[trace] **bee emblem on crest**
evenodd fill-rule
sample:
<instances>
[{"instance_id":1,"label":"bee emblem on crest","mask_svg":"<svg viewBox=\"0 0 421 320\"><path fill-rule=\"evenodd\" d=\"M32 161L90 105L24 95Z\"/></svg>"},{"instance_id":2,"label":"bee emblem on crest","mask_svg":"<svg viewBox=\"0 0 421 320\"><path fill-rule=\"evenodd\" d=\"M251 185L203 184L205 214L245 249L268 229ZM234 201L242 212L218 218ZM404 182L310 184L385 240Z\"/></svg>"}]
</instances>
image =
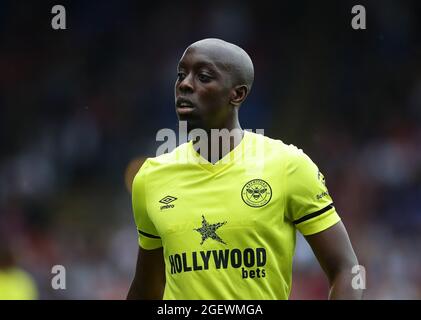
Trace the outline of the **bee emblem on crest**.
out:
<instances>
[{"instance_id":1,"label":"bee emblem on crest","mask_svg":"<svg viewBox=\"0 0 421 320\"><path fill-rule=\"evenodd\" d=\"M270 185L265 181L261 179L253 179L245 184L242 190L241 195L244 202L248 205L252 207L261 207L267 204L271 199L272 195L272 191Z\"/></svg>"}]
</instances>

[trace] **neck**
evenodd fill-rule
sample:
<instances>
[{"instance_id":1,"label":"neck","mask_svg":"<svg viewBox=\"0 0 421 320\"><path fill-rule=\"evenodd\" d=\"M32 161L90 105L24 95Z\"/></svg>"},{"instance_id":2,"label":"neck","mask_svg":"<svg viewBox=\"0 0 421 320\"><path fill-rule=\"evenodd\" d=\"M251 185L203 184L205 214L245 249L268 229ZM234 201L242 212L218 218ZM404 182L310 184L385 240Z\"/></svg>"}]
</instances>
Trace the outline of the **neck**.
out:
<instances>
[{"instance_id":1,"label":"neck","mask_svg":"<svg viewBox=\"0 0 421 320\"><path fill-rule=\"evenodd\" d=\"M210 162L214 163L221 159L239 145L242 140L244 136L244 131L241 127L236 114L229 122L219 128L206 129L207 135L207 139L201 139L199 137L193 141L193 146L196 151L203 157Z\"/></svg>"}]
</instances>

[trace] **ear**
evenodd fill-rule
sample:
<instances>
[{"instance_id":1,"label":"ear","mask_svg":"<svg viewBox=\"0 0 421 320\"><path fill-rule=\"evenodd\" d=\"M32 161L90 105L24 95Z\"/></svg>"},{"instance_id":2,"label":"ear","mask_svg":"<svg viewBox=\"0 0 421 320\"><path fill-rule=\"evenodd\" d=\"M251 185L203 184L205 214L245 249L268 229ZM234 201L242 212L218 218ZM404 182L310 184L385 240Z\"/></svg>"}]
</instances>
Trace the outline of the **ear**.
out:
<instances>
[{"instance_id":1,"label":"ear","mask_svg":"<svg viewBox=\"0 0 421 320\"><path fill-rule=\"evenodd\" d=\"M241 105L241 104L246 98L248 94L249 89L248 88L246 85L239 85L235 87L234 87L231 92L231 98L230 102L232 105L237 107Z\"/></svg>"}]
</instances>

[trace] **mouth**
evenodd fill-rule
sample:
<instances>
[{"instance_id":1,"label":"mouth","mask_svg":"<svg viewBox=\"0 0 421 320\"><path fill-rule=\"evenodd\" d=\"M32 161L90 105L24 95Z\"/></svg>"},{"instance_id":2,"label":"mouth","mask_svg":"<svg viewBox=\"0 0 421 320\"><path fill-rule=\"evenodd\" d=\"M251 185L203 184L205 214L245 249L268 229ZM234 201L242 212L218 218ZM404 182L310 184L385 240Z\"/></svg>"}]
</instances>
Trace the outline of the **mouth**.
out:
<instances>
[{"instance_id":1,"label":"mouth","mask_svg":"<svg viewBox=\"0 0 421 320\"><path fill-rule=\"evenodd\" d=\"M179 115L183 115L188 114L193 112L195 108L194 104L189 100L185 98L178 98L176 101L176 110Z\"/></svg>"},{"instance_id":2,"label":"mouth","mask_svg":"<svg viewBox=\"0 0 421 320\"><path fill-rule=\"evenodd\" d=\"M180 115L185 115L192 114L194 112L194 108L192 107L177 107L177 113Z\"/></svg>"}]
</instances>

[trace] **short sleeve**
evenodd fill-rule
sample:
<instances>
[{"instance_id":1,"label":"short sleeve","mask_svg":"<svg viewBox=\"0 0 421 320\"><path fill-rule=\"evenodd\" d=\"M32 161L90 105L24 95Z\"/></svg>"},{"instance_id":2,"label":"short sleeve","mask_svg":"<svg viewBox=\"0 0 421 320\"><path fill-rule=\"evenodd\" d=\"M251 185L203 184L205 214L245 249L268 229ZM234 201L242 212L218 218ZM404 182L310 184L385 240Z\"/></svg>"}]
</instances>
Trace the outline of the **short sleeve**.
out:
<instances>
[{"instance_id":1,"label":"short sleeve","mask_svg":"<svg viewBox=\"0 0 421 320\"><path fill-rule=\"evenodd\" d=\"M146 196L147 188L145 187L147 180L147 176L148 160L146 160L134 178L132 186L132 203L134 218L137 227L138 237L138 242L141 247L148 250L162 247L161 239L154 225L149 216L146 203L147 195Z\"/></svg>"},{"instance_id":2,"label":"short sleeve","mask_svg":"<svg viewBox=\"0 0 421 320\"><path fill-rule=\"evenodd\" d=\"M286 215L303 235L311 235L325 230L340 221L340 218L336 211L331 197L326 186L325 178L316 165L301 149L295 149L294 155L290 159L287 164L285 182L286 180L286 197L285 201L286 207Z\"/></svg>"}]
</instances>

